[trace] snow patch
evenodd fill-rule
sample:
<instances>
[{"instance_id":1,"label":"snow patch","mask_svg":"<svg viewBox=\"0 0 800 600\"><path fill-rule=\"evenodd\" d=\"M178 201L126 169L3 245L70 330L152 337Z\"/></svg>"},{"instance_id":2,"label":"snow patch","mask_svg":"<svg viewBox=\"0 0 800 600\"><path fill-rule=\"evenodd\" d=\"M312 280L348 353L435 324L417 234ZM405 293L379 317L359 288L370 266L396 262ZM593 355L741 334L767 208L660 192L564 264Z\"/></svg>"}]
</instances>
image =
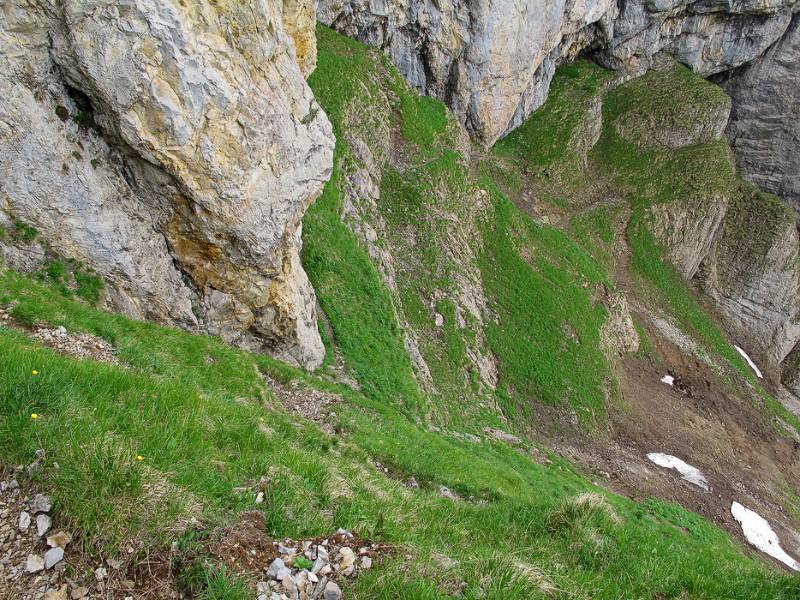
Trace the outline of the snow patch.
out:
<instances>
[{"instance_id":1,"label":"snow patch","mask_svg":"<svg viewBox=\"0 0 800 600\"><path fill-rule=\"evenodd\" d=\"M647 456L649 460L659 466L666 468L673 469L679 472L683 479L707 491L709 490L709 486L708 482L700 470L678 458L671 455L660 453L649 453Z\"/></svg>"},{"instance_id":2,"label":"snow patch","mask_svg":"<svg viewBox=\"0 0 800 600\"><path fill-rule=\"evenodd\" d=\"M731 512L733 516L741 525L743 533L748 542L760 550L776 559L795 571L800 571L800 564L782 549L778 536L765 519L753 511L734 501L731 506Z\"/></svg>"},{"instance_id":3,"label":"snow patch","mask_svg":"<svg viewBox=\"0 0 800 600\"><path fill-rule=\"evenodd\" d=\"M674 377L668 374L664 376L663 376L660 381L668 385L673 386L675 379Z\"/></svg>"},{"instance_id":4,"label":"snow patch","mask_svg":"<svg viewBox=\"0 0 800 600\"><path fill-rule=\"evenodd\" d=\"M734 345L735 348L739 353L746 361L753 371L754 371L758 378L763 378L762 374L757 366L743 349L737 345Z\"/></svg>"}]
</instances>

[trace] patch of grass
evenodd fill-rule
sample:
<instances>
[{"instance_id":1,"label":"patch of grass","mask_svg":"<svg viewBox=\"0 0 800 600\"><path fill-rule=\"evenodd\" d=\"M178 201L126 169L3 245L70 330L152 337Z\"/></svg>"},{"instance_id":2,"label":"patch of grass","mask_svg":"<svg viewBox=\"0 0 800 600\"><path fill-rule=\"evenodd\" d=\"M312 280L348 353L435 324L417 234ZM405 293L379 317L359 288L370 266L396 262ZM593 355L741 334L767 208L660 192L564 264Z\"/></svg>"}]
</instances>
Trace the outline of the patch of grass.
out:
<instances>
[{"instance_id":1,"label":"patch of grass","mask_svg":"<svg viewBox=\"0 0 800 600\"><path fill-rule=\"evenodd\" d=\"M225 566L220 566L222 567L209 569L206 575L205 589L197 596L198 600L250 600L251 594L247 588L243 579L232 574L226 570Z\"/></svg>"},{"instance_id":2,"label":"patch of grass","mask_svg":"<svg viewBox=\"0 0 800 600\"><path fill-rule=\"evenodd\" d=\"M51 286L65 296L70 296L74 295L95 306L100 300L105 284L102 278L98 275L81 270L81 264L71 259L66 260L56 259L48 261L38 273L38 278ZM52 251L48 252L55 255Z\"/></svg>"},{"instance_id":3,"label":"patch of grass","mask_svg":"<svg viewBox=\"0 0 800 600\"><path fill-rule=\"evenodd\" d=\"M38 230L34 227L17 218L15 218L13 222L15 235L25 241L28 242L35 240L38 235Z\"/></svg>"},{"instance_id":4,"label":"patch of grass","mask_svg":"<svg viewBox=\"0 0 800 600\"><path fill-rule=\"evenodd\" d=\"M572 181L581 171L579 151L589 103L596 100L599 90L612 79L613 73L587 60L578 60L559 69L551 83L547 101L520 126L495 144L493 150L496 154L514 159L523 159L528 168L544 178L563 177Z\"/></svg>"},{"instance_id":5,"label":"patch of grass","mask_svg":"<svg viewBox=\"0 0 800 600\"><path fill-rule=\"evenodd\" d=\"M586 250L605 271L612 272L614 267L614 249L617 242L617 234L615 230L615 224L623 207L618 205L605 205L582 212L572 217L569 224L568 231L573 240Z\"/></svg>"},{"instance_id":6,"label":"patch of grass","mask_svg":"<svg viewBox=\"0 0 800 600\"><path fill-rule=\"evenodd\" d=\"M389 294L365 250L361 248L356 237L341 220L341 198L340 181L341 157L337 156L333 175L320 197L307 213L304 222L303 264L318 295L322 307L333 329L337 344L356 378L370 396L405 406L411 410L420 403L420 393L416 385L408 356L405 351Z\"/></svg>"},{"instance_id":7,"label":"patch of grass","mask_svg":"<svg viewBox=\"0 0 800 600\"><path fill-rule=\"evenodd\" d=\"M46 264L44 268L45 273L48 277L54 281L59 282L64 278L67 272L67 268L64 262L60 261L53 261Z\"/></svg>"},{"instance_id":8,"label":"patch of grass","mask_svg":"<svg viewBox=\"0 0 800 600\"><path fill-rule=\"evenodd\" d=\"M653 360L657 360L657 356L655 353L655 348L652 341L645 328L634 318L634 325L639 341L639 348L635 354L641 358L648 358Z\"/></svg>"},{"instance_id":9,"label":"patch of grass","mask_svg":"<svg viewBox=\"0 0 800 600\"><path fill-rule=\"evenodd\" d=\"M601 349L599 332L605 317L605 309L591 297L595 285L610 283L602 268L589 255L556 228L538 225L517 210L490 181L485 181L485 187L490 190L494 205L494 215L484 231L485 251L481 264L485 286L499 320L487 326L487 338L501 365L498 392L507 409L526 409L524 404L540 402L555 406L572 406L584 422L591 422L604 416L604 380L609 370Z\"/></svg>"},{"instance_id":10,"label":"patch of grass","mask_svg":"<svg viewBox=\"0 0 800 600\"><path fill-rule=\"evenodd\" d=\"M435 99L427 97L421 97L406 91L404 82L396 87L400 89L401 134L408 141L416 144L424 149L434 148L440 135L445 133L448 123L448 113L443 103Z\"/></svg>"},{"instance_id":11,"label":"patch of grass","mask_svg":"<svg viewBox=\"0 0 800 600\"><path fill-rule=\"evenodd\" d=\"M75 294L79 297L91 304L96 304L100 299L104 286L103 280L100 276L77 270L74 273L74 277L77 287Z\"/></svg>"}]
</instances>

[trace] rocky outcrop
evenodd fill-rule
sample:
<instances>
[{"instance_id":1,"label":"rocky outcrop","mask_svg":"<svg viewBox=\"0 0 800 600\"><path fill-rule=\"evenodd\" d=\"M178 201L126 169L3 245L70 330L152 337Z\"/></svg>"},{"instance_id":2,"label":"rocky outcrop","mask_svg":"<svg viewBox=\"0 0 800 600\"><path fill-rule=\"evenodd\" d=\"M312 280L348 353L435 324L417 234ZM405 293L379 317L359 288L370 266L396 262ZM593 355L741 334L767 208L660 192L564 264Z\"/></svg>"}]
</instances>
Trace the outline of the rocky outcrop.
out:
<instances>
[{"instance_id":1,"label":"rocky outcrop","mask_svg":"<svg viewBox=\"0 0 800 600\"><path fill-rule=\"evenodd\" d=\"M725 76L720 83L734 99L734 108L727 131L727 136L736 156L737 166L744 177L761 188L780 196L800 211L800 14L795 16L785 35L760 58L748 65Z\"/></svg>"},{"instance_id":2,"label":"rocky outcrop","mask_svg":"<svg viewBox=\"0 0 800 600\"><path fill-rule=\"evenodd\" d=\"M653 170L635 182L637 193L649 198L644 223L685 280L693 279L714 302L737 339L774 365L782 361L800 338L800 242L792 210L776 198L758 190L738 178L723 133L732 104L721 88L700 78L683 67L658 58L656 68L610 92L605 113L614 136L628 148L628 153L611 159L621 164L634 153L650 157L634 167L632 177ZM658 176L662 168L670 175L664 180Z\"/></svg>"},{"instance_id":3,"label":"rocky outcrop","mask_svg":"<svg viewBox=\"0 0 800 600\"><path fill-rule=\"evenodd\" d=\"M490 144L517 125L543 102L557 64L585 50L594 50L604 64L630 74L641 74L649 68L652 57L663 50L704 76L735 68L759 56L784 34L798 5L792 0L691 1L683 0L628 0L620 3L604 0L588 2L554 2L550 0L527 0L523 2L501 2L493 0L416 0L405 2L386 0L320 0L319 19L341 32L383 49L409 81L424 93L444 100L483 143Z\"/></svg>"},{"instance_id":4,"label":"rocky outcrop","mask_svg":"<svg viewBox=\"0 0 800 600\"><path fill-rule=\"evenodd\" d=\"M743 184L730 195L730 204L710 250L700 267L698 277L705 292L714 299L719 309L740 335L749 338L773 364L778 364L788 355L800 337L800 242L793 212L790 208L779 201Z\"/></svg>"},{"instance_id":5,"label":"rocky outcrop","mask_svg":"<svg viewBox=\"0 0 800 600\"><path fill-rule=\"evenodd\" d=\"M545 101L550 81L560 60L571 57L588 45L594 36L590 26L603 22L601 27L610 28L617 4L611 0L599 0L574 6L561 2L538 1L514 2L451 0L421 0L408 2L364 0L320 0L318 16L320 20L347 35L383 49L405 77L423 93L445 100L456 114L480 139L489 144L518 124Z\"/></svg>"},{"instance_id":6,"label":"rocky outcrop","mask_svg":"<svg viewBox=\"0 0 800 600\"><path fill-rule=\"evenodd\" d=\"M298 64L304 76L308 77L315 68L317 56L317 46L315 29L317 20L317 0L283 0L282 12L284 29L293 39Z\"/></svg>"},{"instance_id":7,"label":"rocky outcrop","mask_svg":"<svg viewBox=\"0 0 800 600\"><path fill-rule=\"evenodd\" d=\"M5 3L0 19L0 221L25 223L36 228L47 246L96 270L109 283L108 305L133 316L202 329L245 347L264 349L309 368L320 364L324 351L316 326L314 293L299 262L300 220L330 175L334 142L330 124L306 85L295 58L293 42L283 30L282 7L274 0L247 3L167 0L143 0L133 3L107 0L17 1ZM5 259L25 263L37 252L30 244L14 247L0 239ZM292 18L295 41L309 33L309 24ZM304 46L306 72L313 63L311 46ZM295 10L302 2L284 2Z\"/></svg>"}]
</instances>

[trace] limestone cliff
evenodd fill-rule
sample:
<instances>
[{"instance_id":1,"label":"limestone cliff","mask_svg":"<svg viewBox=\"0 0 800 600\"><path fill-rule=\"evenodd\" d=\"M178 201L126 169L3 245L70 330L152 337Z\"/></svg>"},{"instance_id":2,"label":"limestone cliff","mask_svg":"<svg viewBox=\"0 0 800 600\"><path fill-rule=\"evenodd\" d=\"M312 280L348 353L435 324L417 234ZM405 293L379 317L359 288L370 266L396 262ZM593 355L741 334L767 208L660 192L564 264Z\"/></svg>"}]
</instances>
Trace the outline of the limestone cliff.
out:
<instances>
[{"instance_id":1,"label":"limestone cliff","mask_svg":"<svg viewBox=\"0 0 800 600\"><path fill-rule=\"evenodd\" d=\"M657 61L656 68L644 76L628 82L611 92L605 115L609 129L629 146L628 159L646 160L637 167L643 174L637 193L655 200L647 206L647 226L684 278L695 282L715 303L729 330L742 342L773 364L781 363L800 338L800 244L793 211L781 201L740 180L723 134L731 108L731 100L720 88L667 61ZM654 165L669 165L676 177L669 183L658 178ZM617 165L627 160L622 154L607 157Z\"/></svg>"},{"instance_id":2,"label":"limestone cliff","mask_svg":"<svg viewBox=\"0 0 800 600\"><path fill-rule=\"evenodd\" d=\"M478 138L489 145L518 124L544 101L556 66L580 52L595 49L603 64L631 74L644 73L657 53L663 50L704 76L735 68L759 56L785 33L798 6L794 0L693 1L687 0L628 0L620 3L604 0L586 2L539 0L516 2L449 0L424 0L405 2L382 0L320 0L319 19L342 32L384 50L401 71L421 92L443 99Z\"/></svg>"},{"instance_id":3,"label":"limestone cliff","mask_svg":"<svg viewBox=\"0 0 800 600\"><path fill-rule=\"evenodd\" d=\"M744 177L761 188L782 197L800 210L800 105L800 15L795 15L792 23L784 36L761 57L752 63L725 76L720 82L734 100L734 107L727 134L737 158L737 165Z\"/></svg>"},{"instance_id":4,"label":"limestone cliff","mask_svg":"<svg viewBox=\"0 0 800 600\"><path fill-rule=\"evenodd\" d=\"M23 223L39 232L36 240L0 239L0 254L15 267L33 269L56 254L90 266L108 282L107 305L134 316L201 329L247 347L264 349L304 366L315 367L325 354L317 331L314 293L299 262L300 220L330 175L334 142L330 124L303 79L314 65L313 26L313 3L265 0L248 3L202 1L17 0L3 4L0 16L0 224ZM301 51L302 73L295 57L295 44ZM284 29L282 9L291 11Z\"/></svg>"}]
</instances>

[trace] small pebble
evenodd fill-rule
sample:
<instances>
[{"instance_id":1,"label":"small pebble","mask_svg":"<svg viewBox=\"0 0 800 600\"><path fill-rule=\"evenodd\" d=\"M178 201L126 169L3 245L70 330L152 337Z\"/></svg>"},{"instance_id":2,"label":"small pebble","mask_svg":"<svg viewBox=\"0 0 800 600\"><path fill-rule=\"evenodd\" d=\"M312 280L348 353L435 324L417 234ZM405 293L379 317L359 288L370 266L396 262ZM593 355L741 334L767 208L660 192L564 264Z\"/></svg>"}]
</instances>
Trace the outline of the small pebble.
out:
<instances>
[{"instance_id":1,"label":"small pebble","mask_svg":"<svg viewBox=\"0 0 800 600\"><path fill-rule=\"evenodd\" d=\"M64 549L59 547L54 547L46 552L44 558L45 568L49 570L63 560L64 554Z\"/></svg>"},{"instance_id":2,"label":"small pebble","mask_svg":"<svg viewBox=\"0 0 800 600\"><path fill-rule=\"evenodd\" d=\"M50 529L52 524L52 520L48 515L44 514L40 514L36 516L37 533L39 537L43 537Z\"/></svg>"},{"instance_id":3,"label":"small pebble","mask_svg":"<svg viewBox=\"0 0 800 600\"><path fill-rule=\"evenodd\" d=\"M342 596L342 592L339 586L333 581L329 581L324 588L323 597L324 600L340 600Z\"/></svg>"},{"instance_id":4,"label":"small pebble","mask_svg":"<svg viewBox=\"0 0 800 600\"><path fill-rule=\"evenodd\" d=\"M47 496L41 494L37 494L34 499L32 506L32 511L35 513L45 513L50 511L52 507L52 503L51 499Z\"/></svg>"},{"instance_id":5,"label":"small pebble","mask_svg":"<svg viewBox=\"0 0 800 600\"><path fill-rule=\"evenodd\" d=\"M270 565L267 570L267 576L273 579L277 578L278 573L281 569L285 568L285 564L283 560L277 557Z\"/></svg>"},{"instance_id":6,"label":"small pebble","mask_svg":"<svg viewBox=\"0 0 800 600\"><path fill-rule=\"evenodd\" d=\"M44 570L45 566L44 559L38 555L31 554L27 556L26 567L26 573L36 573Z\"/></svg>"}]
</instances>

